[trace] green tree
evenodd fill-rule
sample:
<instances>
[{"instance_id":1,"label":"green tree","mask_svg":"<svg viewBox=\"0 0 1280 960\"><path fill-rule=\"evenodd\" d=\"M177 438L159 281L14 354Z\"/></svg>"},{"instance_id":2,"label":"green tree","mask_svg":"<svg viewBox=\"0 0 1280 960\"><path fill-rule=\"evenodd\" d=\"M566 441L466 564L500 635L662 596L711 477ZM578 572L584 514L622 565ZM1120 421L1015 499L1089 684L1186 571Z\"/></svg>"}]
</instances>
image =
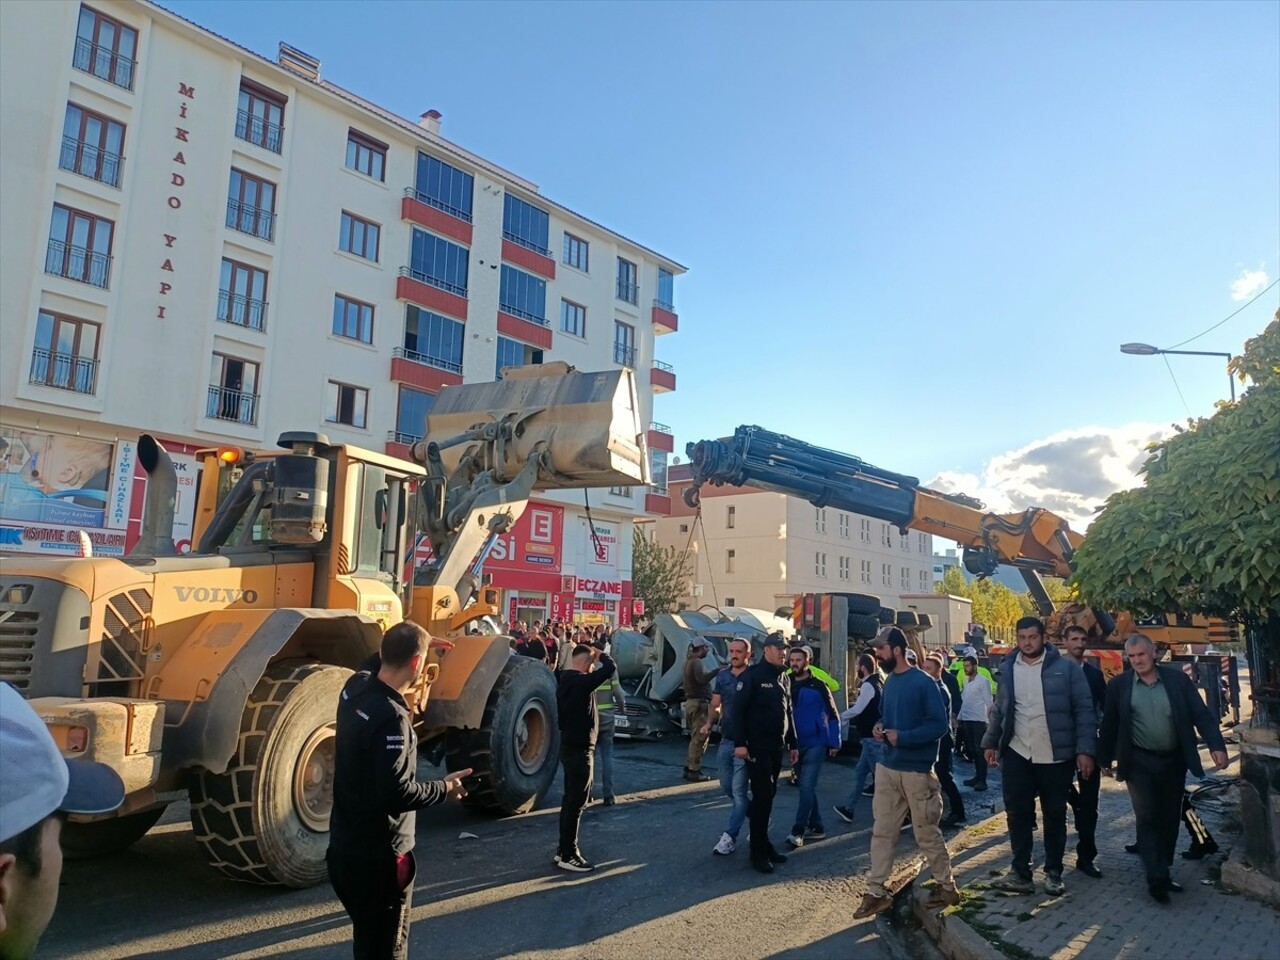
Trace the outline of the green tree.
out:
<instances>
[{"instance_id":1,"label":"green tree","mask_svg":"<svg viewBox=\"0 0 1280 960\"><path fill-rule=\"evenodd\" d=\"M1012 635L1016 621L1030 610L1029 603L1024 604L1024 594L1018 594L1003 584L991 579L976 579L970 582L959 568L953 567L946 571L942 579L935 584L935 591L940 594L948 594L967 598L972 602L971 614L973 621L984 625L993 637L1007 637Z\"/></svg>"},{"instance_id":2,"label":"green tree","mask_svg":"<svg viewBox=\"0 0 1280 960\"><path fill-rule=\"evenodd\" d=\"M663 547L644 531L642 524L635 524L633 534L632 578L634 598L644 601L646 618L655 614L674 611L678 598L687 593L693 568L687 555L673 546Z\"/></svg>"}]
</instances>

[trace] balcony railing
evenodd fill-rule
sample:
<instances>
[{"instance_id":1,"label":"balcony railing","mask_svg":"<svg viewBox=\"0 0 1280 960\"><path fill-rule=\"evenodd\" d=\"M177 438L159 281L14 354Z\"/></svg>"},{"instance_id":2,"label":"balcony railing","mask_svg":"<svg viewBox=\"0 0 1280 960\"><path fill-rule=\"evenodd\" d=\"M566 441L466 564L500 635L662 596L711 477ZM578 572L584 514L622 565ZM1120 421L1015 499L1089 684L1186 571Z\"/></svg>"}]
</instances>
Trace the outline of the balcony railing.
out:
<instances>
[{"instance_id":1,"label":"balcony railing","mask_svg":"<svg viewBox=\"0 0 1280 960\"><path fill-rule=\"evenodd\" d=\"M614 361L628 367L634 368L636 364L636 348L623 343L615 343L614 348Z\"/></svg>"},{"instance_id":2,"label":"balcony railing","mask_svg":"<svg viewBox=\"0 0 1280 960\"><path fill-rule=\"evenodd\" d=\"M422 436L408 433L401 432L396 430L390 430L387 435L387 441L411 446L422 440Z\"/></svg>"},{"instance_id":3,"label":"balcony railing","mask_svg":"<svg viewBox=\"0 0 1280 960\"><path fill-rule=\"evenodd\" d=\"M112 257L58 240L50 240L47 252L45 272L105 289L109 286Z\"/></svg>"},{"instance_id":4,"label":"balcony railing","mask_svg":"<svg viewBox=\"0 0 1280 960\"><path fill-rule=\"evenodd\" d=\"M59 167L113 187L119 186L123 156L102 150L100 146L70 137L63 137L59 162Z\"/></svg>"},{"instance_id":5,"label":"balcony railing","mask_svg":"<svg viewBox=\"0 0 1280 960\"><path fill-rule=\"evenodd\" d=\"M259 398L257 394L232 389L216 385L210 385L208 393L206 416L213 419L226 420L248 425L255 425Z\"/></svg>"},{"instance_id":6,"label":"balcony railing","mask_svg":"<svg viewBox=\"0 0 1280 960\"><path fill-rule=\"evenodd\" d=\"M76 40L73 58L73 68L88 73L127 90L132 90L136 61L113 52L109 49L79 36Z\"/></svg>"},{"instance_id":7,"label":"balcony railing","mask_svg":"<svg viewBox=\"0 0 1280 960\"><path fill-rule=\"evenodd\" d=\"M244 110L237 110L235 137L262 147L277 154L282 153L282 144L283 126L271 123Z\"/></svg>"},{"instance_id":8,"label":"balcony railing","mask_svg":"<svg viewBox=\"0 0 1280 960\"><path fill-rule=\"evenodd\" d=\"M70 354L54 352L37 347L33 352L29 378L29 382L90 395L95 393L96 381L97 359Z\"/></svg>"},{"instance_id":9,"label":"balcony railing","mask_svg":"<svg viewBox=\"0 0 1280 960\"><path fill-rule=\"evenodd\" d=\"M402 347L398 347L393 349L393 357L402 358L417 363L460 374L462 370L461 364Z\"/></svg>"},{"instance_id":10,"label":"balcony railing","mask_svg":"<svg viewBox=\"0 0 1280 960\"><path fill-rule=\"evenodd\" d=\"M617 281L617 299L627 302L634 305L638 305L638 284L633 282L629 282L620 278Z\"/></svg>"},{"instance_id":11,"label":"balcony railing","mask_svg":"<svg viewBox=\"0 0 1280 960\"><path fill-rule=\"evenodd\" d=\"M674 368L669 364L655 359L653 363L653 368L670 373L674 373Z\"/></svg>"},{"instance_id":12,"label":"balcony railing","mask_svg":"<svg viewBox=\"0 0 1280 960\"><path fill-rule=\"evenodd\" d=\"M407 277L436 287L445 291L464 298L467 296L467 287L460 286L407 266L402 266L399 272L400 276Z\"/></svg>"},{"instance_id":13,"label":"balcony railing","mask_svg":"<svg viewBox=\"0 0 1280 960\"><path fill-rule=\"evenodd\" d=\"M549 321L546 317L542 317L517 307L504 303L500 302L499 309L503 312L535 324L543 326L549 326Z\"/></svg>"},{"instance_id":14,"label":"balcony railing","mask_svg":"<svg viewBox=\"0 0 1280 960\"><path fill-rule=\"evenodd\" d=\"M254 236L269 242L273 241L275 214L270 210L229 199L226 216L226 226L239 232Z\"/></svg>"},{"instance_id":15,"label":"balcony railing","mask_svg":"<svg viewBox=\"0 0 1280 960\"><path fill-rule=\"evenodd\" d=\"M467 223L472 223L472 215L445 202L420 191L413 187L405 189L405 196L410 197L426 205L431 206Z\"/></svg>"},{"instance_id":16,"label":"balcony railing","mask_svg":"<svg viewBox=\"0 0 1280 960\"><path fill-rule=\"evenodd\" d=\"M261 332L265 332L265 322L268 305L267 301L253 299L243 295L233 294L225 290L220 290L218 294L217 320L231 324L241 326Z\"/></svg>"},{"instance_id":17,"label":"balcony railing","mask_svg":"<svg viewBox=\"0 0 1280 960\"><path fill-rule=\"evenodd\" d=\"M504 229L502 236L506 240L532 251L544 257L551 258L551 251L547 248L540 245L535 242L519 236Z\"/></svg>"},{"instance_id":18,"label":"balcony railing","mask_svg":"<svg viewBox=\"0 0 1280 960\"><path fill-rule=\"evenodd\" d=\"M665 424L654 421L649 423L649 429L653 431L669 435L673 435L672 428Z\"/></svg>"},{"instance_id":19,"label":"balcony railing","mask_svg":"<svg viewBox=\"0 0 1280 960\"><path fill-rule=\"evenodd\" d=\"M669 312L676 312L673 303L656 297L653 301L653 306L660 308Z\"/></svg>"}]
</instances>

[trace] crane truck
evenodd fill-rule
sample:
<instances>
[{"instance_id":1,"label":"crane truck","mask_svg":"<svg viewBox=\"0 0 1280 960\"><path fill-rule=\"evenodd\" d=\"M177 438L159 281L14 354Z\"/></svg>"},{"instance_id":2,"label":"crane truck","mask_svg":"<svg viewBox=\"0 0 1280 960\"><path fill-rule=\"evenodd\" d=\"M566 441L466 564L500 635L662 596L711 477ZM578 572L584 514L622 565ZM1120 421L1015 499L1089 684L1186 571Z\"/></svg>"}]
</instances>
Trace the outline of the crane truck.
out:
<instances>
[{"instance_id":1,"label":"crane truck","mask_svg":"<svg viewBox=\"0 0 1280 960\"><path fill-rule=\"evenodd\" d=\"M511 655L509 640L491 626L501 608L481 569L488 550L517 521L533 491L647 483L648 467L633 375L627 368L592 374L557 363L505 370L503 379L442 389L409 462L300 431L281 434L278 449L252 452L227 447L201 451L192 554L176 555L172 534L176 479L170 457L150 435L139 440L139 459L149 475L141 539L126 558L0 558L0 679L15 686L43 718L66 757L108 763L126 782L127 801L114 816L68 823L63 842L74 855L121 849L144 835L172 801L189 797L194 833L211 865L236 880L304 888L324 878L334 766L334 726L338 695L350 672L378 650L383 629L407 617L456 644L448 653L433 652L423 676L408 698L424 745L443 747L448 769L473 769L465 783L471 807L506 814L528 810L554 777L559 742L553 674L540 661ZM417 538L430 540L431 560L414 570Z\"/></svg>"}]
</instances>

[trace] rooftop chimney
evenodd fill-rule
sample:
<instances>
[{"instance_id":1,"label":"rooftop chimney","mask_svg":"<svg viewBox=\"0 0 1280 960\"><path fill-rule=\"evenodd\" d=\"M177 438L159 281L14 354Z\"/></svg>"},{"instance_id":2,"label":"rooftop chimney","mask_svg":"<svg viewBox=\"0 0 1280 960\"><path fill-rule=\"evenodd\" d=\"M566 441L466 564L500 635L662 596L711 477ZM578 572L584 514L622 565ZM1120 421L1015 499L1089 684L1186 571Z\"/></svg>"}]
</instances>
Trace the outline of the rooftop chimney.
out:
<instances>
[{"instance_id":1,"label":"rooftop chimney","mask_svg":"<svg viewBox=\"0 0 1280 960\"><path fill-rule=\"evenodd\" d=\"M294 47L281 41L278 48L278 65L312 81L319 81L321 61Z\"/></svg>"},{"instance_id":2,"label":"rooftop chimney","mask_svg":"<svg viewBox=\"0 0 1280 960\"><path fill-rule=\"evenodd\" d=\"M437 110L431 109L421 115L419 125L430 133L440 135L442 114Z\"/></svg>"}]
</instances>

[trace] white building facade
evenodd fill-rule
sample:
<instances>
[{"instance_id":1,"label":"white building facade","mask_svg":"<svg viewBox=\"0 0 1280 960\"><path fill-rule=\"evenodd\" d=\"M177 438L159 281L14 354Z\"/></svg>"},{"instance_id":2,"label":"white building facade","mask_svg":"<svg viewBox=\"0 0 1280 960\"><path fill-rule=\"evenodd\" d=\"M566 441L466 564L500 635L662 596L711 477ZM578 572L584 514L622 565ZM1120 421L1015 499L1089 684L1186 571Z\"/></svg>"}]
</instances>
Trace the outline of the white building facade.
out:
<instances>
[{"instance_id":1,"label":"white building facade","mask_svg":"<svg viewBox=\"0 0 1280 960\"><path fill-rule=\"evenodd\" d=\"M0 4L0 112L4 156L0 168L0 305L4 348L0 355L0 551L63 552L72 529L86 529L100 552L120 553L136 534L142 482L131 451L139 431L153 432L176 454L184 490L194 490L192 451L225 443L269 448L285 430L320 430L332 440L406 456L437 391L446 385L494 378L503 366L560 358L582 369L635 368L643 423L653 420L653 394L675 389L675 372L655 356L656 336L677 330L673 285L683 266L543 197L536 185L442 138L437 111L408 122L321 78L320 63L286 45L272 62L142 0L87 4L17 0ZM592 514L617 543L607 564L582 564L583 549L601 550L586 529L581 493L559 504L557 562L529 565L544 578L509 587L512 599L539 593L549 616L554 596L606 605L590 612L617 621L627 590L578 590L579 564L591 580L630 585L630 522L667 507L661 487L590 491ZM664 483L670 430L649 432L657 483Z\"/></svg>"}]
</instances>

